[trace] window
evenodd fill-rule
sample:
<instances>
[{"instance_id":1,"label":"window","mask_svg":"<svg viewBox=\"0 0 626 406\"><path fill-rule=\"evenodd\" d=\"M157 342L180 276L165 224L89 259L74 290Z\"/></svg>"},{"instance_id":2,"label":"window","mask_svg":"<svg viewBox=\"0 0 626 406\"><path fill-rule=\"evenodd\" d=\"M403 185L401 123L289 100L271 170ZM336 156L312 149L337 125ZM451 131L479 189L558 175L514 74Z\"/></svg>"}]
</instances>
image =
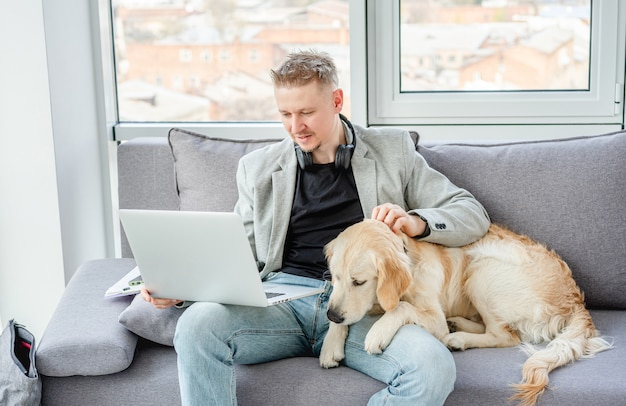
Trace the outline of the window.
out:
<instances>
[{"instance_id":1,"label":"window","mask_svg":"<svg viewBox=\"0 0 626 406\"><path fill-rule=\"evenodd\" d=\"M275 106L269 69L275 66L291 51L301 49L318 49L330 53L336 60L346 99L344 113L348 115L350 106L349 11L349 0L315 1L310 0L228 1L196 0L111 0L114 37L114 52L118 115L120 123L187 122L279 122L279 117Z\"/></svg>"},{"instance_id":2,"label":"window","mask_svg":"<svg viewBox=\"0 0 626 406\"><path fill-rule=\"evenodd\" d=\"M204 50L200 52L200 57L203 62L207 63L211 63L212 61L212 52L209 50Z\"/></svg>"},{"instance_id":3,"label":"window","mask_svg":"<svg viewBox=\"0 0 626 406\"><path fill-rule=\"evenodd\" d=\"M108 53L111 43L103 36L105 79L108 67L107 54L112 59L115 103L107 103L108 108L117 107L116 139L165 134L174 125L199 130L206 127L219 128L223 137L274 137L279 124L268 70L292 50L314 48L329 52L336 60L345 97L344 113L362 125L396 125L418 129L424 138L451 139L482 137L488 130L490 139L527 138L528 131L518 124L534 125L531 138L555 137L555 125L568 126L562 136L571 136L574 126L579 134L619 129L624 121L624 74L626 46L626 8L621 0L272 0L264 1L152 0L100 0L100 21L112 21L113 49ZM455 128L460 125L466 126L461 136Z\"/></svg>"},{"instance_id":4,"label":"window","mask_svg":"<svg viewBox=\"0 0 626 406\"><path fill-rule=\"evenodd\" d=\"M179 53L180 55L180 61L183 62L191 62L193 57L193 53L192 52L190 49L180 49Z\"/></svg>"},{"instance_id":5,"label":"window","mask_svg":"<svg viewBox=\"0 0 626 406\"><path fill-rule=\"evenodd\" d=\"M623 115L621 105L624 77L624 34L619 24L624 24L617 0L566 0L562 1L544 0L527 1L399 0L381 1L369 0L367 4L368 62L368 124L435 124L530 124L621 123Z\"/></svg>"}]
</instances>

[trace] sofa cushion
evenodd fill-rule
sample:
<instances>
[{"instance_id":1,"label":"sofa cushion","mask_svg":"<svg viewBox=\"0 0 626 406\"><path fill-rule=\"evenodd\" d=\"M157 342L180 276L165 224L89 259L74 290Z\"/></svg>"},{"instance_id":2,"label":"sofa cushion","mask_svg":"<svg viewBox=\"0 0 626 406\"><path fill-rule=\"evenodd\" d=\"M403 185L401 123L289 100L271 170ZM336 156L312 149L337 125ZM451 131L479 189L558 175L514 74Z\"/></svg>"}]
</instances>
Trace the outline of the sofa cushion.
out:
<instances>
[{"instance_id":1,"label":"sofa cushion","mask_svg":"<svg viewBox=\"0 0 626 406\"><path fill-rule=\"evenodd\" d=\"M105 291L136 265L132 259L106 259L89 261L80 266L69 282L59 303L53 314L37 349L36 361L39 372L45 376L64 377L78 375L101 375L115 373L126 369L132 362L138 338L117 322L118 316L129 304L132 297L104 298Z\"/></svg>"},{"instance_id":2,"label":"sofa cushion","mask_svg":"<svg viewBox=\"0 0 626 406\"><path fill-rule=\"evenodd\" d=\"M623 344L626 333L626 312L610 310L592 310L590 313L598 329L612 340L614 338L614 348L598 354L594 357L573 362L552 371L549 376L550 380L548 389L539 398L539 405L611 405L626 404L626 384L623 379L623 371L626 360L626 349ZM452 352L457 369L457 379L454 390L447 399L445 405L516 405L506 400L512 393L510 385L521 381L522 365L528 357L518 346L507 348L484 348ZM546 346L539 345L538 349Z\"/></svg>"},{"instance_id":3,"label":"sofa cushion","mask_svg":"<svg viewBox=\"0 0 626 406\"><path fill-rule=\"evenodd\" d=\"M173 340L176 326L178 319L183 312L185 308L178 308L158 309L143 299L140 295L136 296L129 306L119 315L119 322L128 329L139 336L151 341L164 345L173 346Z\"/></svg>"},{"instance_id":4,"label":"sofa cushion","mask_svg":"<svg viewBox=\"0 0 626 406\"><path fill-rule=\"evenodd\" d=\"M417 149L432 167L447 175L453 183L470 191L486 208L493 222L503 224L515 231L529 236L555 250L570 265L575 279L584 292L588 307L626 309L626 295L622 294L626 282L626 238L626 131L604 135L557 140L486 145L456 144L421 146Z\"/></svg>"},{"instance_id":5,"label":"sofa cushion","mask_svg":"<svg viewBox=\"0 0 626 406\"><path fill-rule=\"evenodd\" d=\"M236 182L236 172L239 159L245 154L261 147L280 141L282 139L248 140L225 139L209 136L181 129L174 128L169 131L168 139L173 153L177 188L180 199L180 210L207 211L232 211L238 197Z\"/></svg>"}]
</instances>

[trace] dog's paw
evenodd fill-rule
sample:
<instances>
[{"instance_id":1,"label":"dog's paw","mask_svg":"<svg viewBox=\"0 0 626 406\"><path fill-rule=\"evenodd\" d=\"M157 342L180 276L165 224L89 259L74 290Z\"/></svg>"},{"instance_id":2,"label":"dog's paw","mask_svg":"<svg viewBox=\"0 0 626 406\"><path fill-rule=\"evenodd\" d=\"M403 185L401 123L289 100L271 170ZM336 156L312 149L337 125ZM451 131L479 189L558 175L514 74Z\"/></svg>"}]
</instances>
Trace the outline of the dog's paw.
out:
<instances>
[{"instance_id":1,"label":"dog's paw","mask_svg":"<svg viewBox=\"0 0 626 406\"><path fill-rule=\"evenodd\" d=\"M319 360L320 364L323 368L333 368L338 366L340 362L345 358L345 343L348 333L348 326L330 323L328 331L321 348Z\"/></svg>"},{"instance_id":2,"label":"dog's paw","mask_svg":"<svg viewBox=\"0 0 626 406\"><path fill-rule=\"evenodd\" d=\"M447 319L448 328L450 333L461 332L465 332L477 334L484 334L485 330L485 325L480 321L476 321L472 320L462 317L451 317Z\"/></svg>"},{"instance_id":3,"label":"dog's paw","mask_svg":"<svg viewBox=\"0 0 626 406\"><path fill-rule=\"evenodd\" d=\"M332 349L329 345L326 345L326 341L322 347L319 359L320 362L320 366L327 369L337 367L341 361L345 358L344 348L342 347Z\"/></svg>"},{"instance_id":4,"label":"dog's paw","mask_svg":"<svg viewBox=\"0 0 626 406\"><path fill-rule=\"evenodd\" d=\"M368 354L372 355L377 354L381 354L385 348L389 345L390 340L386 342L386 340L382 340L371 338L370 339L368 334L364 343L364 348Z\"/></svg>"},{"instance_id":5,"label":"dog's paw","mask_svg":"<svg viewBox=\"0 0 626 406\"><path fill-rule=\"evenodd\" d=\"M383 352L390 343L393 338L394 334L389 334L389 332L382 329L376 329L374 324L366 336L364 343L364 348L370 355L375 354L379 354Z\"/></svg>"},{"instance_id":6,"label":"dog's paw","mask_svg":"<svg viewBox=\"0 0 626 406\"><path fill-rule=\"evenodd\" d=\"M453 333L457 331L457 323L449 319L448 318L447 322L449 333Z\"/></svg>"},{"instance_id":7,"label":"dog's paw","mask_svg":"<svg viewBox=\"0 0 626 406\"><path fill-rule=\"evenodd\" d=\"M462 336L462 333L452 333L445 336L442 340L443 344L445 344L449 349L454 350L463 350L467 349L465 341Z\"/></svg>"}]
</instances>

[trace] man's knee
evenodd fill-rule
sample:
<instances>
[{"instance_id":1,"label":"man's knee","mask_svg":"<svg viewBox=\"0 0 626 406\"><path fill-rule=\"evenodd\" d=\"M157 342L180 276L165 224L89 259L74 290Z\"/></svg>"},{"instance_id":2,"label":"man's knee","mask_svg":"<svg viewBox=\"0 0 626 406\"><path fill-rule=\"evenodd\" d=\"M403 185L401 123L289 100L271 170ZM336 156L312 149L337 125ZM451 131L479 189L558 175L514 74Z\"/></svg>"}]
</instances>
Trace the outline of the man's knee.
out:
<instances>
[{"instance_id":1,"label":"man's knee","mask_svg":"<svg viewBox=\"0 0 626 406\"><path fill-rule=\"evenodd\" d=\"M186 343L192 343L205 342L211 331L215 329L220 322L221 318L220 314L224 306L215 303L201 302L196 302L186 309L179 318L177 323L174 338L174 345L177 349Z\"/></svg>"},{"instance_id":2,"label":"man's knee","mask_svg":"<svg viewBox=\"0 0 626 406\"><path fill-rule=\"evenodd\" d=\"M437 385L444 391L447 387L451 391L454 385L456 378L456 368L453 356L448 348L433 336L420 327L413 325L407 325L400 329L397 335L398 339L395 344L400 348L395 349L402 352L404 348L407 359L402 362L411 362L422 380L423 379L430 379L432 385Z\"/></svg>"}]
</instances>

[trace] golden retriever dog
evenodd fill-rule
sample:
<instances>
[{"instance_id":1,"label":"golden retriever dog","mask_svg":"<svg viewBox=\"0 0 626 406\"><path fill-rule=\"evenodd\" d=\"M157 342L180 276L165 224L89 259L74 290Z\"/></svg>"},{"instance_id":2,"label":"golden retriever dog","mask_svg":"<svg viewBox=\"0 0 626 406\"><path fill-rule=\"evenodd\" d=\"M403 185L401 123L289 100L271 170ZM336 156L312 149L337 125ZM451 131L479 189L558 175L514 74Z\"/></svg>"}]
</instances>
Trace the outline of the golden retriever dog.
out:
<instances>
[{"instance_id":1,"label":"golden retriever dog","mask_svg":"<svg viewBox=\"0 0 626 406\"><path fill-rule=\"evenodd\" d=\"M400 327L406 324L416 324L427 330L452 350L488 347L509 347L523 344L530 356L522 367L522 382L513 386L515 391L511 398L525 405L533 405L548 385L548 375L553 369L583 357L591 357L601 351L611 348L611 344L599 335L585 306L583 295L573 279L570 268L557 254L527 237L519 235L493 224L486 235L475 243L459 248L450 248L395 234L382 222L365 220L348 228L326 246L326 254L334 288L329 300L328 317L331 323L321 351L320 364L326 368L335 367L344 357L344 347L349 327L369 313L384 313L368 332L364 342L365 350L372 354L381 353L389 344ZM548 344L545 348L537 350L532 344Z\"/></svg>"}]
</instances>

